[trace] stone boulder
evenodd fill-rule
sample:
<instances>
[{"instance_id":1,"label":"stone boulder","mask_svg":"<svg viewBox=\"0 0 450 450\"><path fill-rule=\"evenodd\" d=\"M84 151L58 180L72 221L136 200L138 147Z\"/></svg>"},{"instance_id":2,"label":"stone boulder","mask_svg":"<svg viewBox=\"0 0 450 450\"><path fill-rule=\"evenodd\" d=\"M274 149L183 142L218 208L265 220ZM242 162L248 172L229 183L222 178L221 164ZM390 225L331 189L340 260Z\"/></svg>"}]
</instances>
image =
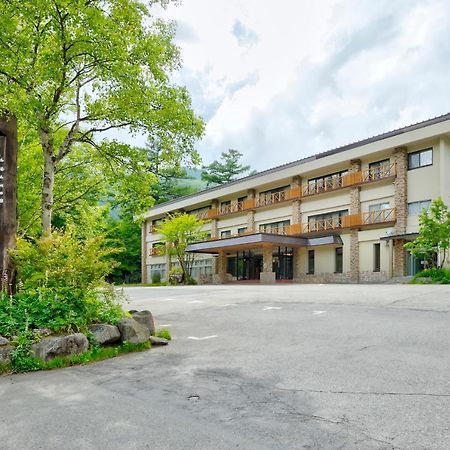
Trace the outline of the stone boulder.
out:
<instances>
[{"instance_id":1,"label":"stone boulder","mask_svg":"<svg viewBox=\"0 0 450 450\"><path fill-rule=\"evenodd\" d=\"M10 341L6 338L0 335L0 346L5 346L10 344Z\"/></svg>"},{"instance_id":2,"label":"stone boulder","mask_svg":"<svg viewBox=\"0 0 450 450\"><path fill-rule=\"evenodd\" d=\"M112 325L108 324L94 324L89 327L89 330L93 335L96 343L100 345L104 345L120 341L121 337L121 334L117 326Z\"/></svg>"},{"instance_id":3,"label":"stone boulder","mask_svg":"<svg viewBox=\"0 0 450 450\"><path fill-rule=\"evenodd\" d=\"M120 331L121 337L122 342L128 342L134 344L140 344L145 342L149 340L149 332L147 328L143 325L132 318L124 318L118 323L118 327Z\"/></svg>"},{"instance_id":4,"label":"stone boulder","mask_svg":"<svg viewBox=\"0 0 450 450\"><path fill-rule=\"evenodd\" d=\"M31 350L32 356L40 359L44 361L48 361L56 357L61 357L80 354L88 350L89 344L87 337L81 333L77 333L69 335L44 338L39 342L32 345Z\"/></svg>"},{"instance_id":5,"label":"stone boulder","mask_svg":"<svg viewBox=\"0 0 450 450\"><path fill-rule=\"evenodd\" d=\"M159 346L164 345L168 345L169 341L167 339L154 336L150 336L149 340L152 345Z\"/></svg>"},{"instance_id":6,"label":"stone boulder","mask_svg":"<svg viewBox=\"0 0 450 450\"><path fill-rule=\"evenodd\" d=\"M133 311L129 311L132 316L133 319L138 322L146 328L150 334L154 333L155 329L155 323L151 312L147 310L141 311L137 311L131 310Z\"/></svg>"},{"instance_id":7,"label":"stone boulder","mask_svg":"<svg viewBox=\"0 0 450 450\"><path fill-rule=\"evenodd\" d=\"M0 364L9 364L11 361L11 354L14 349L14 347L10 346L1 346L0 349Z\"/></svg>"}]
</instances>

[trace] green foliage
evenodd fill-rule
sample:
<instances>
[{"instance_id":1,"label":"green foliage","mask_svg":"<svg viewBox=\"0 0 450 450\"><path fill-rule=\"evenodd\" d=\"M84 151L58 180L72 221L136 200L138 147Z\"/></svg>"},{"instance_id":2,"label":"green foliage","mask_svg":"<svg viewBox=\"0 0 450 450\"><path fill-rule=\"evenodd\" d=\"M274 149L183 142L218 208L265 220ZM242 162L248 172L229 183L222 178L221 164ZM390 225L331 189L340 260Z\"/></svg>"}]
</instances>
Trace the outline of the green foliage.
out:
<instances>
[{"instance_id":1,"label":"green foliage","mask_svg":"<svg viewBox=\"0 0 450 450\"><path fill-rule=\"evenodd\" d=\"M157 337L166 339L170 341L172 339L171 334L169 330L165 328L162 328L155 331L154 336Z\"/></svg>"},{"instance_id":2,"label":"green foliage","mask_svg":"<svg viewBox=\"0 0 450 450\"><path fill-rule=\"evenodd\" d=\"M419 237L412 242L405 244L405 248L410 251L413 255L423 257L431 267L436 266L436 260L433 255L438 255L438 267L441 269L448 258L448 253L450 246L450 211L440 197L432 202L429 211L423 210L419 220L420 226Z\"/></svg>"},{"instance_id":3,"label":"green foliage","mask_svg":"<svg viewBox=\"0 0 450 450\"><path fill-rule=\"evenodd\" d=\"M53 177L75 149L90 149L89 156L93 153L104 162L105 169L114 173L119 165L127 177L115 176L116 189L120 192L122 203L132 205L136 213L149 206L144 200L149 190L146 181L150 173L142 152L115 141L101 140L98 135L112 129L125 129L129 131L146 133L163 148L167 157L181 154L186 158L195 160L199 157L192 145L203 132L203 123L192 111L190 98L185 88L171 84L171 73L180 67L179 49L174 45L175 28L172 23L157 19L143 1L135 0L49 1L43 0L11 0L3 3L0 18L0 43L2 54L0 69L0 113L7 112L16 116L23 127L34 132L42 155L39 159L41 179L43 173L41 214L45 232L49 230L53 207ZM86 161L85 155L80 153L70 161L76 163ZM69 191L66 199L54 199L66 204L72 197ZM166 6L166 0L150 2ZM48 168L43 170L44 161Z\"/></svg>"},{"instance_id":4,"label":"green foliage","mask_svg":"<svg viewBox=\"0 0 450 450\"><path fill-rule=\"evenodd\" d=\"M154 272L152 275L152 284L160 284L161 282L161 273L159 272Z\"/></svg>"},{"instance_id":5,"label":"green foliage","mask_svg":"<svg viewBox=\"0 0 450 450\"><path fill-rule=\"evenodd\" d=\"M14 350L11 355L11 366L13 371L17 373L20 372L26 372L33 371L41 369L41 362L38 360L31 357L30 354L31 345L37 341L37 337L30 331L27 329L20 332L13 342L16 346Z\"/></svg>"},{"instance_id":6,"label":"green foliage","mask_svg":"<svg viewBox=\"0 0 450 450\"><path fill-rule=\"evenodd\" d=\"M438 268L431 268L422 271L414 276L412 283L415 284L426 284L430 283L435 284L450 284L450 269ZM425 279L431 279L429 281Z\"/></svg>"},{"instance_id":7,"label":"green foliage","mask_svg":"<svg viewBox=\"0 0 450 450\"><path fill-rule=\"evenodd\" d=\"M188 245L206 239L207 233L202 230L207 221L202 220L191 214L178 213L165 218L156 231L161 234L162 240L165 244L165 248L170 257L175 256L179 263L182 274L180 282L187 283L191 276L192 267L195 259L195 254L185 252ZM169 281L172 280L169 273Z\"/></svg>"},{"instance_id":8,"label":"green foliage","mask_svg":"<svg viewBox=\"0 0 450 450\"><path fill-rule=\"evenodd\" d=\"M184 274L182 268L180 267L172 267L169 272L168 275L168 281L170 285L177 285L183 282L183 278Z\"/></svg>"},{"instance_id":9,"label":"green foliage","mask_svg":"<svg viewBox=\"0 0 450 450\"><path fill-rule=\"evenodd\" d=\"M203 166L202 180L206 181L208 185L213 184L223 184L235 180L237 176L250 170L250 166L245 166L240 164L239 161L243 154L235 150L231 149L226 152L222 152L221 157L221 161L216 160L212 163L206 166Z\"/></svg>"}]
</instances>

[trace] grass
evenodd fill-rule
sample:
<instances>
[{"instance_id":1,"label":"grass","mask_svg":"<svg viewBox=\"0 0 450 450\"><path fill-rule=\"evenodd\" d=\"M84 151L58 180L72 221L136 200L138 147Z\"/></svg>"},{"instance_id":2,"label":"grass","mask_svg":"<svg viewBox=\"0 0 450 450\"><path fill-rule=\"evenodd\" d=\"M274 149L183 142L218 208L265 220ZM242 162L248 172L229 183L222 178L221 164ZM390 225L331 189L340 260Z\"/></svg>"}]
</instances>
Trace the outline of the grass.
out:
<instances>
[{"instance_id":1,"label":"grass","mask_svg":"<svg viewBox=\"0 0 450 450\"><path fill-rule=\"evenodd\" d=\"M29 357L29 366L34 368L30 370L50 370L78 365L83 365L116 357L123 354L143 351L151 348L151 342L145 342L141 344L133 344L125 342L119 346L111 347L93 347L87 351L81 354L64 357L56 357L47 362ZM26 370L16 370L13 365L7 364L0 364L0 374L6 374L22 372L26 372Z\"/></svg>"},{"instance_id":2,"label":"grass","mask_svg":"<svg viewBox=\"0 0 450 450\"><path fill-rule=\"evenodd\" d=\"M154 336L157 337L166 339L170 341L172 339L171 334L169 330L165 328L161 328L163 329L156 330L154 333Z\"/></svg>"}]
</instances>

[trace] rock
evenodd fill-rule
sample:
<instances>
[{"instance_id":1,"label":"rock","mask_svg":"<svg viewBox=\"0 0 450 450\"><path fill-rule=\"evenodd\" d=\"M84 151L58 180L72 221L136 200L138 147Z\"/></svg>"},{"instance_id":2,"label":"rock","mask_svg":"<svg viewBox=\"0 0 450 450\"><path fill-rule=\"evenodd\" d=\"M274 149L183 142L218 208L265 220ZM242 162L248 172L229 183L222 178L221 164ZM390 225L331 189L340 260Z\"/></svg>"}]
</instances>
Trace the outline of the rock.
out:
<instances>
[{"instance_id":1,"label":"rock","mask_svg":"<svg viewBox=\"0 0 450 450\"><path fill-rule=\"evenodd\" d=\"M108 324L94 324L89 327L89 331L92 333L97 344L104 345L120 341L121 337L121 334L117 326L112 325Z\"/></svg>"},{"instance_id":2,"label":"rock","mask_svg":"<svg viewBox=\"0 0 450 450\"><path fill-rule=\"evenodd\" d=\"M38 329L34 329L33 332L37 335L43 337L51 336L52 332L50 329L46 328L40 328Z\"/></svg>"},{"instance_id":3,"label":"rock","mask_svg":"<svg viewBox=\"0 0 450 450\"><path fill-rule=\"evenodd\" d=\"M146 328L150 334L154 333L155 329L155 325L153 317L151 312L147 310L143 310L145 311L134 311L129 313L133 316L131 317L138 322Z\"/></svg>"},{"instance_id":4,"label":"rock","mask_svg":"<svg viewBox=\"0 0 450 450\"><path fill-rule=\"evenodd\" d=\"M125 342L125 341L134 344L139 344L148 341L149 337L149 332L147 328L143 325L132 318L124 318L118 323L118 327L120 331L122 341Z\"/></svg>"},{"instance_id":5,"label":"rock","mask_svg":"<svg viewBox=\"0 0 450 450\"><path fill-rule=\"evenodd\" d=\"M11 361L11 354L14 349L14 347L10 346L3 346L1 347L0 348L0 364L9 364Z\"/></svg>"},{"instance_id":6,"label":"rock","mask_svg":"<svg viewBox=\"0 0 450 450\"><path fill-rule=\"evenodd\" d=\"M88 349L89 345L87 337L81 333L76 333L69 335L46 338L37 343L33 344L31 348L31 352L34 357L46 361L56 357L60 357L83 353Z\"/></svg>"},{"instance_id":7,"label":"rock","mask_svg":"<svg viewBox=\"0 0 450 450\"><path fill-rule=\"evenodd\" d=\"M150 339L151 344L156 346L161 345L168 345L169 341L167 339L153 336L150 336L149 341Z\"/></svg>"},{"instance_id":8,"label":"rock","mask_svg":"<svg viewBox=\"0 0 450 450\"><path fill-rule=\"evenodd\" d=\"M5 346L10 344L10 341L6 338L0 335L0 346Z\"/></svg>"}]
</instances>

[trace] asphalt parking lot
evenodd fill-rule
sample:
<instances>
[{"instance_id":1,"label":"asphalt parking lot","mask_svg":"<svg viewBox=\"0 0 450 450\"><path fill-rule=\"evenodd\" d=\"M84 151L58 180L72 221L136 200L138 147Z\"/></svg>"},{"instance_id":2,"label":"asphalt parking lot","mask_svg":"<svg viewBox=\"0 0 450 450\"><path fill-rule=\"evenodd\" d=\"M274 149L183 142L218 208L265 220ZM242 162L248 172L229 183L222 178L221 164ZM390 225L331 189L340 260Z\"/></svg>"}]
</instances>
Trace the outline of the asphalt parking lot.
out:
<instances>
[{"instance_id":1,"label":"asphalt parking lot","mask_svg":"<svg viewBox=\"0 0 450 450\"><path fill-rule=\"evenodd\" d=\"M0 449L7 449L320 449L450 449L450 286L374 285L285 285L273 286L241 285L170 288L128 288L129 309L152 309L159 326L169 327L174 338L169 346L88 365L55 371L0 377Z\"/></svg>"}]
</instances>

